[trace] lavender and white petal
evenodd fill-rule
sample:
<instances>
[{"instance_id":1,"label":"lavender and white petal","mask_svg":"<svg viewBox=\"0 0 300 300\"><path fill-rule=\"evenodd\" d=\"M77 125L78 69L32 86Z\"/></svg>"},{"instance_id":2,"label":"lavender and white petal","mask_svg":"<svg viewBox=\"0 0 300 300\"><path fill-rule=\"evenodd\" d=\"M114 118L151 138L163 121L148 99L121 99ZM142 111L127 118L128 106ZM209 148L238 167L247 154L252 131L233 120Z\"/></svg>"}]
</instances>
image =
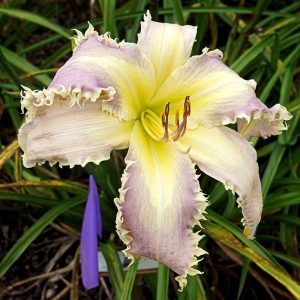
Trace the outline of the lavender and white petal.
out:
<instances>
[{"instance_id":1,"label":"lavender and white petal","mask_svg":"<svg viewBox=\"0 0 300 300\"><path fill-rule=\"evenodd\" d=\"M162 109L165 99L170 99L170 107L173 108L173 112L177 110L182 111L182 103L186 96L190 96L192 114L191 115L189 124L190 128L194 128L200 124L208 128L215 126L225 125L242 120L240 127L243 131L249 122L251 130L246 130L249 135L259 134L265 137L273 134L277 134L286 129L285 121L292 117L283 106L277 105L270 109L265 105L256 97L255 90L256 84L254 80L244 80L236 73L228 67L222 61L222 52L218 50L210 51L204 49L202 55L191 57L185 65L176 69L160 88L152 99L151 104L157 112Z\"/></svg>"},{"instance_id":2,"label":"lavender and white petal","mask_svg":"<svg viewBox=\"0 0 300 300\"><path fill-rule=\"evenodd\" d=\"M20 129L18 137L20 146L24 152L23 157L23 163L25 167L33 167L37 164L42 164L49 160L50 165L57 163L61 166L70 166L79 165L84 166L89 162L99 163L110 158L111 151L115 149L123 149L128 147L133 123L119 120L108 113L101 110L101 103L97 102L86 102L82 107L75 105L71 107L62 103L47 107L40 107L38 112L35 117L25 122Z\"/></svg>"},{"instance_id":3,"label":"lavender and white petal","mask_svg":"<svg viewBox=\"0 0 300 300\"><path fill-rule=\"evenodd\" d=\"M199 220L204 219L204 212L207 205L207 201L200 189L194 166L187 155L179 153L170 143L163 143L155 141L146 134L141 124L137 122L134 127L126 160L127 165L122 178L122 186L120 190L120 198L114 200L118 208L117 221L117 230L120 237L127 246L125 254L133 260L135 255L145 256L163 263L178 274L176 278L179 283L181 290L186 284L186 276L200 273L195 267L199 257L207 252L197 246L201 237L198 232L193 232L193 226L200 225Z\"/></svg>"},{"instance_id":4,"label":"lavender and white petal","mask_svg":"<svg viewBox=\"0 0 300 300\"><path fill-rule=\"evenodd\" d=\"M138 40L137 44L140 48L151 60L154 66L157 80L157 87L159 87L170 74L174 70L185 63L189 59L196 36L197 31L197 27L188 25L182 26L177 24L161 23L152 21L150 13L147 12L141 25L141 31L138 35Z\"/></svg>"},{"instance_id":5,"label":"lavender and white petal","mask_svg":"<svg viewBox=\"0 0 300 300\"><path fill-rule=\"evenodd\" d=\"M190 147L189 155L194 162L198 165L201 171L223 183L226 189L230 189L233 193L237 193L239 197L237 201L242 210L243 216L242 222L245 227L245 235L250 238L253 238L257 226L260 222L263 204L262 197L261 186L255 150L249 142L237 132L229 128L223 126L219 127L214 127L209 129L201 125L197 129L191 130L187 130L185 135L178 142L185 148Z\"/></svg>"}]
</instances>

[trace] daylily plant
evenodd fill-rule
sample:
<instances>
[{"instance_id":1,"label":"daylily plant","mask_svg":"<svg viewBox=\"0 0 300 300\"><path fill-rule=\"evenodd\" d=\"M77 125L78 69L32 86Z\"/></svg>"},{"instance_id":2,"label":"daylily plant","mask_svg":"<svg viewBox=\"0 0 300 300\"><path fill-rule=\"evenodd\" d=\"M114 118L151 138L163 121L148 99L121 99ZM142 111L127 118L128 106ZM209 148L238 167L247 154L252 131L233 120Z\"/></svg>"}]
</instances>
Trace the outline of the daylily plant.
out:
<instances>
[{"instance_id":1,"label":"daylily plant","mask_svg":"<svg viewBox=\"0 0 300 300\"><path fill-rule=\"evenodd\" d=\"M22 108L27 110L26 120L19 132L19 143L24 152L23 163L27 168L49 161L50 165L57 163L61 166L85 165L89 162L99 163L110 158L111 150L129 148L126 158L127 166L122 177L122 185L119 198L115 200L118 210L116 224L118 234L127 247L124 253L133 260L136 255L149 257L166 265L178 274L177 279L181 289L186 285L186 276L201 273L195 268L199 257L206 252L197 246L201 236L192 230L204 216L208 202L200 188L195 168L195 164L205 173L223 183L226 188L238 194L238 204L242 210L245 233L249 238L253 238L257 226L261 219L262 205L261 187L255 150L246 138L253 136L267 137L278 134L287 129L285 122L292 117L287 110L278 103L270 109L255 96L255 80L244 80L222 63L222 54L220 50L210 51L205 47L202 54L189 58L196 35L196 27L154 22L148 12L142 21L137 43L118 42L110 38L109 34L99 35L90 24L84 35L78 31L74 41L73 55L57 73L49 87L40 91L34 91L25 87L22 96ZM224 125L238 123L238 132Z\"/></svg>"}]
</instances>

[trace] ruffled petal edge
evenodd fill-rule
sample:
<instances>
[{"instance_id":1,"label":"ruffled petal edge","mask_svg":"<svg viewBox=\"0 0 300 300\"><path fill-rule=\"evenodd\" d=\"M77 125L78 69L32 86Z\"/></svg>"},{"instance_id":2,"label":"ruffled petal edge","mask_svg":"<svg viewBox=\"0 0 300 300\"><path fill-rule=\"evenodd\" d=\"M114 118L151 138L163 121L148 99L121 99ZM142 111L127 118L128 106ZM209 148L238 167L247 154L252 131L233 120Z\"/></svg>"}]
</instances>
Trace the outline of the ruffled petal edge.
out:
<instances>
[{"instance_id":1,"label":"ruffled petal edge","mask_svg":"<svg viewBox=\"0 0 300 300\"><path fill-rule=\"evenodd\" d=\"M243 116L239 116L237 122L238 126L238 130L240 134L247 138L254 136L260 136L265 139L273 135L279 135L284 131L288 129L287 121L293 117L286 108L279 104L277 104L270 108L265 107L261 109L254 110L251 114L251 116L247 115Z\"/></svg>"},{"instance_id":2,"label":"ruffled petal edge","mask_svg":"<svg viewBox=\"0 0 300 300\"><path fill-rule=\"evenodd\" d=\"M196 196L196 203L197 211L190 223L188 230L192 236L193 244L193 254L191 258L191 262L183 274L176 276L175 278L179 285L179 291L183 290L187 283L187 274L192 276L204 273L194 268L202 259L199 259L199 257L205 254L209 254L207 252L198 246L199 242L206 235L199 235L200 231L193 232L192 230L195 226L199 226L201 229L203 228L199 220L206 220L204 214L206 214L205 210L209 203L206 198L201 192L198 179L201 176L196 174L196 170L195 168L196 164L192 164L194 176L191 180L193 180L198 186L197 190L193 190ZM124 221L121 210L122 206L125 201L125 197L127 190L123 189L129 177L128 168L137 162L125 159L126 164L126 168L122 176L121 180L122 186L119 190L120 195L119 198L115 198L114 202L117 207L116 225L116 229L119 236L126 246L126 249L123 251L126 257L131 260L130 265L134 262L134 255L130 254L131 247L131 243L133 239L129 231L123 228L123 221Z\"/></svg>"},{"instance_id":3,"label":"ruffled petal edge","mask_svg":"<svg viewBox=\"0 0 300 300\"><path fill-rule=\"evenodd\" d=\"M53 106L55 99L58 95L63 100L68 99L70 108L76 104L79 106L83 105L87 101L96 102L97 100L104 102L113 100L116 91L113 87L101 88L96 88L95 90L91 91L84 90L78 87L72 88L71 87L67 88L61 85L57 88L45 88L42 90L32 90L26 86L22 86L24 90L20 92L21 98L21 109L23 114L25 109L27 110L26 117L30 119L35 115L36 111L39 107L46 106Z\"/></svg>"},{"instance_id":4,"label":"ruffled petal edge","mask_svg":"<svg viewBox=\"0 0 300 300\"><path fill-rule=\"evenodd\" d=\"M89 25L87 30L86 30L84 34L80 31L76 29L72 29L76 32L77 36L73 37L72 36L73 48L73 53L75 53L80 45L86 40L91 37L94 37L102 43L109 46L115 47L119 47L118 39L112 39L109 32L104 33L103 35L99 35L97 31L95 31L93 26L89 21L88 23Z\"/></svg>"}]
</instances>

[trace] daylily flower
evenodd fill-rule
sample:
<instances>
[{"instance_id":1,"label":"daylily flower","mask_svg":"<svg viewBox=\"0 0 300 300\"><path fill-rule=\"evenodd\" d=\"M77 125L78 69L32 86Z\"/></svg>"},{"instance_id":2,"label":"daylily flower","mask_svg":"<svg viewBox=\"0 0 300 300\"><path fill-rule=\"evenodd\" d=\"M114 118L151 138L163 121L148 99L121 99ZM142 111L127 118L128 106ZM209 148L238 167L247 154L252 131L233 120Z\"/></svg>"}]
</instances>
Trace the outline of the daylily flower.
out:
<instances>
[{"instance_id":1,"label":"daylily flower","mask_svg":"<svg viewBox=\"0 0 300 300\"><path fill-rule=\"evenodd\" d=\"M125 253L131 260L136 255L146 256L165 264L178 274L177 279L181 288L185 287L187 274L193 275L201 273L193 267L198 263L198 257L206 252L197 246L201 236L191 230L204 216L207 200L201 191L195 169L195 164L205 173L223 183L225 187L239 194L238 203L241 208L247 236L252 239L261 217L262 207L262 195L255 150L245 137L256 135L265 137L278 134L287 128L285 122L292 117L283 106L277 104L270 109L258 100L254 92L256 84L254 80L244 80L223 64L221 51L204 49L201 55L190 57L196 34L196 27L153 22L148 12L142 22L137 44L114 41L106 34L99 36L90 24L84 35L77 31L73 56L57 73L49 87L40 91L33 91L24 87L25 91L22 96L22 107L27 109L26 120L19 133L19 142L24 152L23 161L26 168L49 161L51 165L58 162L60 166L84 165L89 162L99 163L109 158L111 150L129 148L119 198L115 200L118 210L116 225L119 236L127 246ZM240 134L224 125L239 122Z\"/></svg>"},{"instance_id":2,"label":"daylily flower","mask_svg":"<svg viewBox=\"0 0 300 300\"><path fill-rule=\"evenodd\" d=\"M81 266L81 270L83 286L87 289L91 289L99 285L98 257L98 238L101 239L102 237L102 222L100 210L99 200L99 196L96 184L93 176L90 176L89 181L89 190L88 197L84 214L81 234L80 243Z\"/></svg>"}]
</instances>

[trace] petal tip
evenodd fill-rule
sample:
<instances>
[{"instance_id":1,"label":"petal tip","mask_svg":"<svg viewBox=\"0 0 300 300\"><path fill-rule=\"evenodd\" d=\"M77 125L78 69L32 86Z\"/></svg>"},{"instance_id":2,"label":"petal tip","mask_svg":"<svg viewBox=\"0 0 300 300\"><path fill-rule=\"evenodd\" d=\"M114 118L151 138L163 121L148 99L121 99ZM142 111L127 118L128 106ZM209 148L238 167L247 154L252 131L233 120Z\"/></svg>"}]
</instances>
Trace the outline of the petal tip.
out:
<instances>
[{"instance_id":1,"label":"petal tip","mask_svg":"<svg viewBox=\"0 0 300 300\"><path fill-rule=\"evenodd\" d=\"M80 45L91 36L99 36L97 32L94 29L93 25L88 21L88 27L84 34L80 31L76 29L72 29L76 32L77 36L72 37L73 45L73 53L75 53Z\"/></svg>"},{"instance_id":2,"label":"petal tip","mask_svg":"<svg viewBox=\"0 0 300 300\"><path fill-rule=\"evenodd\" d=\"M277 104L270 108L264 105L255 106L254 104L251 112L238 116L238 130L241 135L248 139L253 136L260 136L265 139L273 135L279 135L284 131L288 129L288 125L285 123L293 117L283 105Z\"/></svg>"},{"instance_id":3,"label":"petal tip","mask_svg":"<svg viewBox=\"0 0 300 300\"><path fill-rule=\"evenodd\" d=\"M248 80L248 81L250 85L253 90L254 91L255 91L257 86L257 82L253 79L252 79Z\"/></svg>"},{"instance_id":4,"label":"petal tip","mask_svg":"<svg viewBox=\"0 0 300 300\"><path fill-rule=\"evenodd\" d=\"M202 55L207 55L211 57L216 57L214 58L222 59L223 57L223 52L218 49L213 50L211 51L210 52L208 47L206 47L202 49Z\"/></svg>"},{"instance_id":5,"label":"petal tip","mask_svg":"<svg viewBox=\"0 0 300 300\"><path fill-rule=\"evenodd\" d=\"M152 20L152 17L149 10L148 9L144 15L144 22L148 22Z\"/></svg>"}]
</instances>

